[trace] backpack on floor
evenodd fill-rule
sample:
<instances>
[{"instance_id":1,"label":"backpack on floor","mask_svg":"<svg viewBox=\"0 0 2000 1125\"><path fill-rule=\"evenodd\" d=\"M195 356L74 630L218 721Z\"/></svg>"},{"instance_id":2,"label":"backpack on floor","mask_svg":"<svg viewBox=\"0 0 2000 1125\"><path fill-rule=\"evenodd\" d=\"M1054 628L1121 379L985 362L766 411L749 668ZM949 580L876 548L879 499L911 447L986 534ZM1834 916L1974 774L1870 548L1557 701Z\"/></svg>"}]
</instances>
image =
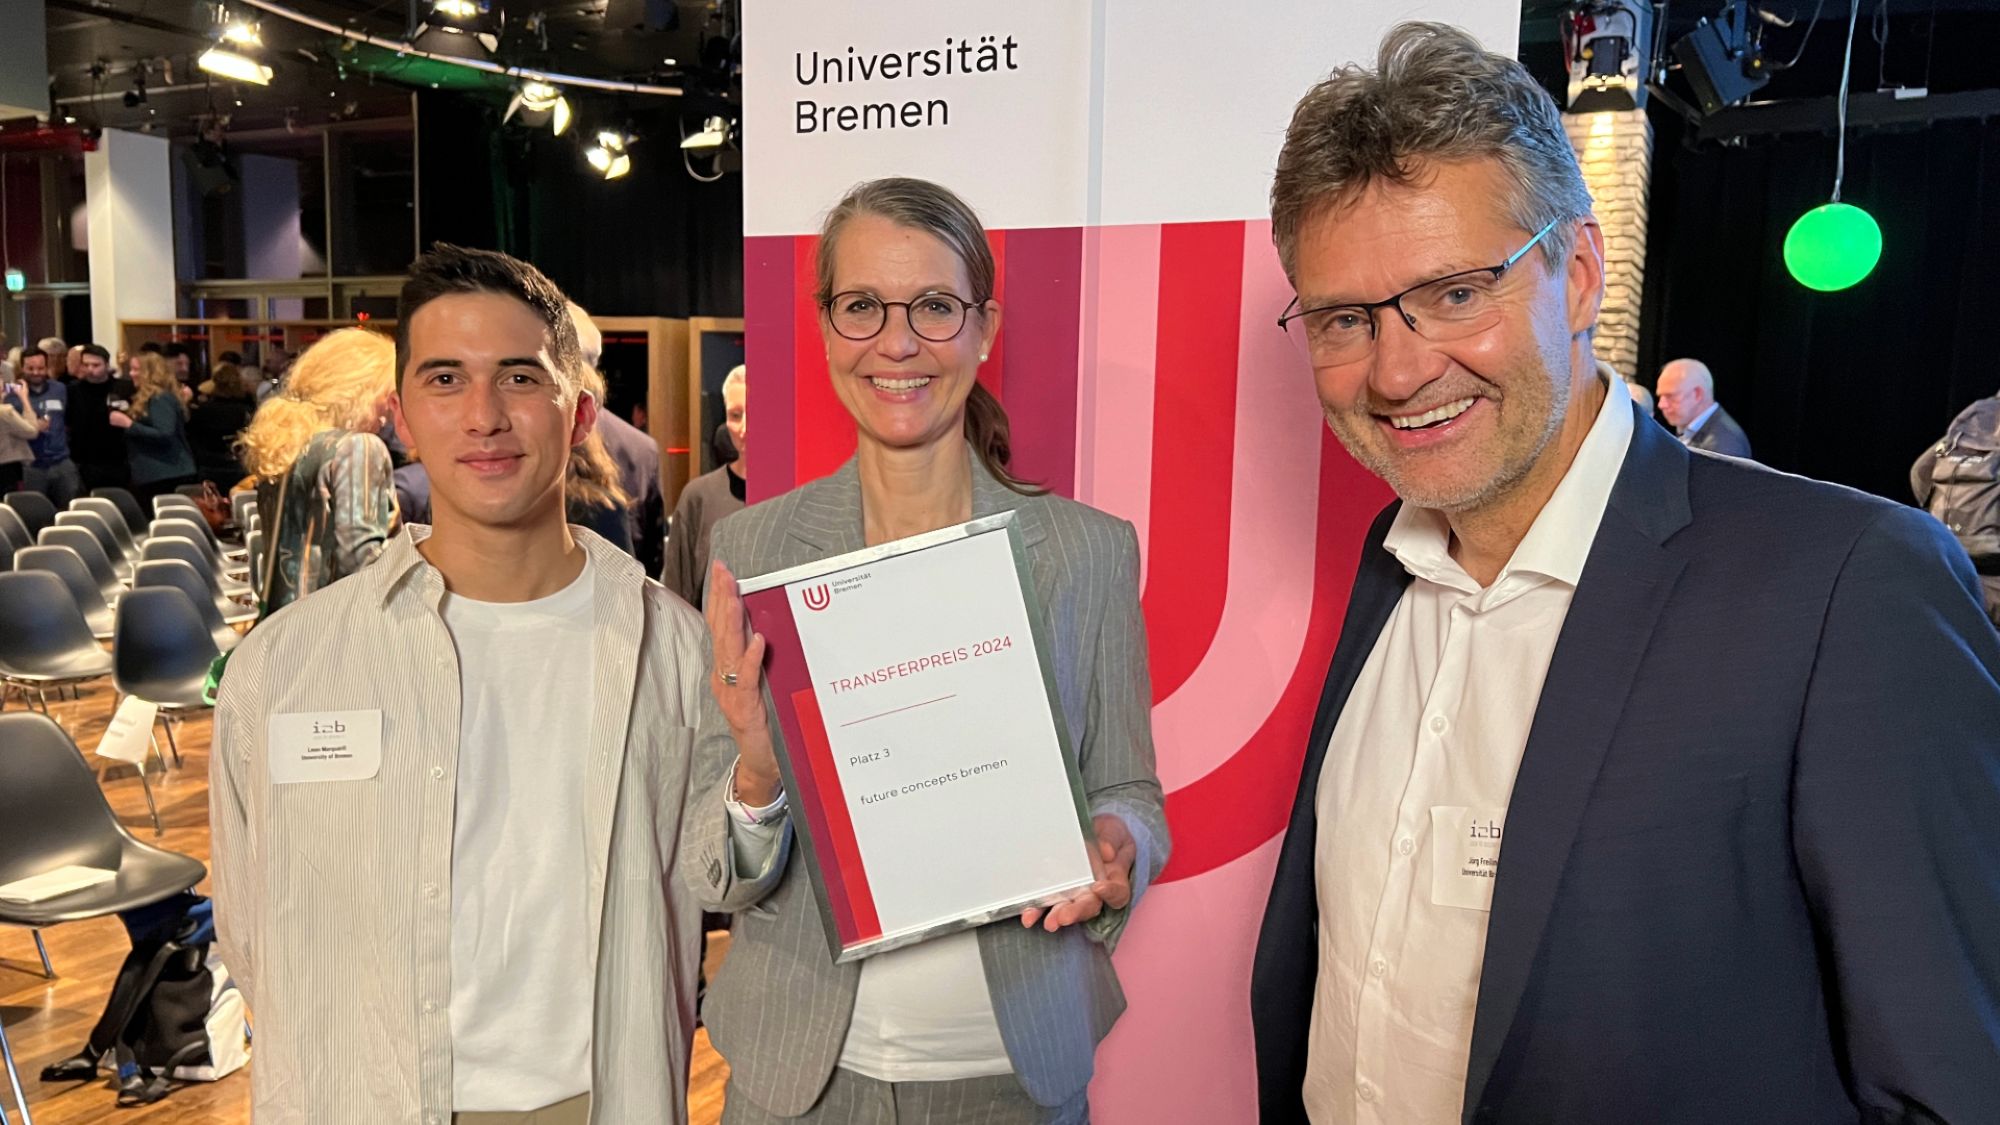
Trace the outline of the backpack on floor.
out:
<instances>
[{"instance_id":1,"label":"backpack on floor","mask_svg":"<svg viewBox=\"0 0 2000 1125\"><path fill-rule=\"evenodd\" d=\"M184 892L156 905L121 914L133 946L119 971L104 1012L81 1053L43 1069L42 1081L80 1081L97 1077L101 1061L110 1056L116 1068L121 1106L150 1104L169 1094L175 1081L215 1081L248 1063L249 1032L243 999L213 949L215 937L211 902L204 896Z\"/></svg>"}]
</instances>

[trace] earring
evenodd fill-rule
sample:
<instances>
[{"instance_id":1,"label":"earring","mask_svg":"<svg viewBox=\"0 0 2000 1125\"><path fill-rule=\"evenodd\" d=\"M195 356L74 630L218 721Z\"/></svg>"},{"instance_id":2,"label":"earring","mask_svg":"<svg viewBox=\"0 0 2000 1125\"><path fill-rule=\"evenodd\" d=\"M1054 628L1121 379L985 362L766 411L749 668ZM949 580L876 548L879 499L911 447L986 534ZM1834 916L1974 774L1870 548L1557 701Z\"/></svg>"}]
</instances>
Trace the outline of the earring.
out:
<instances>
[{"instance_id":1,"label":"earring","mask_svg":"<svg viewBox=\"0 0 2000 1125\"><path fill-rule=\"evenodd\" d=\"M987 361L989 357L988 353L984 352L981 352L979 358L981 362Z\"/></svg>"}]
</instances>

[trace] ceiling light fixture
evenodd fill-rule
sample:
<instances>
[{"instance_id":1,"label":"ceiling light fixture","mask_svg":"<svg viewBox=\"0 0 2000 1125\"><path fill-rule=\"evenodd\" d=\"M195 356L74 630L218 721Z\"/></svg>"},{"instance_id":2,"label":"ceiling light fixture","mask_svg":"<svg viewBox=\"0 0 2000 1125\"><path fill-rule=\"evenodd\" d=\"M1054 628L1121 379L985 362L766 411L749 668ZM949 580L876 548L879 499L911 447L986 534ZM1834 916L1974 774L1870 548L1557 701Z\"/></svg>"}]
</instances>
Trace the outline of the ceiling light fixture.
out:
<instances>
[{"instance_id":1,"label":"ceiling light fixture","mask_svg":"<svg viewBox=\"0 0 2000 1125\"><path fill-rule=\"evenodd\" d=\"M701 130L685 137L681 142L681 148L688 150L710 150L720 148L729 140L731 128L730 122L722 116L708 116Z\"/></svg>"},{"instance_id":2,"label":"ceiling light fixture","mask_svg":"<svg viewBox=\"0 0 2000 1125\"><path fill-rule=\"evenodd\" d=\"M570 104L560 88L548 82L537 79L528 79L518 86L503 116L503 123L513 119L518 112L523 124L533 127L550 126L554 135L561 136L571 124L572 114Z\"/></svg>"},{"instance_id":3,"label":"ceiling light fixture","mask_svg":"<svg viewBox=\"0 0 2000 1125\"><path fill-rule=\"evenodd\" d=\"M243 53L219 44L206 50L197 60L198 67L203 71L233 80L267 87L275 74L272 68Z\"/></svg>"},{"instance_id":4,"label":"ceiling light fixture","mask_svg":"<svg viewBox=\"0 0 2000 1125\"><path fill-rule=\"evenodd\" d=\"M596 143L585 150L586 162L606 180L621 178L630 172L632 164L628 149L634 138L621 132L607 130L597 133Z\"/></svg>"}]
</instances>

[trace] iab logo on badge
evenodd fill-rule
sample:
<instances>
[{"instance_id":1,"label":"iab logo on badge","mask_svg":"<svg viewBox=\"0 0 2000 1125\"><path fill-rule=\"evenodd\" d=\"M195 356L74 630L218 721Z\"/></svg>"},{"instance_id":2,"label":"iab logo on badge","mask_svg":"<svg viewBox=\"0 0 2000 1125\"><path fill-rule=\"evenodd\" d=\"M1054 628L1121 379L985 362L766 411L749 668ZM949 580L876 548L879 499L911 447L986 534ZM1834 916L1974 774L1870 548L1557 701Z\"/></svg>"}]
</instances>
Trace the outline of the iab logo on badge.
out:
<instances>
[{"instance_id":1,"label":"iab logo on badge","mask_svg":"<svg viewBox=\"0 0 2000 1125\"><path fill-rule=\"evenodd\" d=\"M1489 911L1498 869L1506 809L1435 805L1432 809L1433 904Z\"/></svg>"},{"instance_id":2,"label":"iab logo on badge","mask_svg":"<svg viewBox=\"0 0 2000 1125\"><path fill-rule=\"evenodd\" d=\"M382 752L382 713L378 710L273 714L268 719L266 749L270 779L276 784L367 780L376 776L380 769Z\"/></svg>"}]
</instances>

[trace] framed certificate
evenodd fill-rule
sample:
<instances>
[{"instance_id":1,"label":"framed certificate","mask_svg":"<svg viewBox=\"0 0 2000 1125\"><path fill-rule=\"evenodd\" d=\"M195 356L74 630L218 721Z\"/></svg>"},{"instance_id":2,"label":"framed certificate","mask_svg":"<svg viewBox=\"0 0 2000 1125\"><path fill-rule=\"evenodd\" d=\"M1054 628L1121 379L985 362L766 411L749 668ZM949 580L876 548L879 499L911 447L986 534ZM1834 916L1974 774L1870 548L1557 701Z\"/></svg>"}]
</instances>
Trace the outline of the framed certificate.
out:
<instances>
[{"instance_id":1,"label":"framed certificate","mask_svg":"<svg viewBox=\"0 0 2000 1125\"><path fill-rule=\"evenodd\" d=\"M1072 744L1057 704L1048 645L1014 514L1009 512L741 582L751 623L768 639L767 679L784 737L779 764L835 961L849 961L1063 900L1093 882L1090 821Z\"/></svg>"}]
</instances>

